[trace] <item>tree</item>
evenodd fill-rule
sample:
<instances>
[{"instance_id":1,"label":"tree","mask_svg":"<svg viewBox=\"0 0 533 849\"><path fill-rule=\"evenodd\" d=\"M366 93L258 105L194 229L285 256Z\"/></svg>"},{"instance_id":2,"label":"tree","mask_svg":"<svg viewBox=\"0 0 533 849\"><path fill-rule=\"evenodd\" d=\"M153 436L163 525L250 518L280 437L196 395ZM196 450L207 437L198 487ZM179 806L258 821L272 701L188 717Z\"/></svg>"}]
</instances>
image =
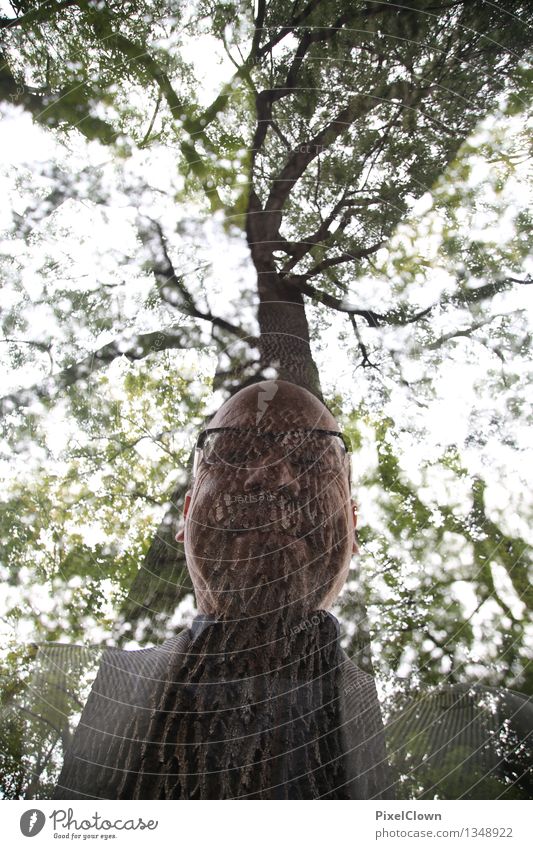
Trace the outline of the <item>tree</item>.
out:
<instances>
[{"instance_id":1,"label":"tree","mask_svg":"<svg viewBox=\"0 0 533 849\"><path fill-rule=\"evenodd\" d=\"M463 681L481 640L475 628L495 629L493 665L473 672L488 683L529 689L525 611L532 608L527 582L525 533L488 511L483 477L463 446L451 443L423 460L418 482L402 466L403 426L424 432L423 406L432 407L438 371L476 360L475 347L483 348L489 370L471 419L473 442L488 447L479 425L496 414L482 394L494 392L505 410L500 437L510 452L520 448L525 417L522 365L530 332L524 312L530 215L508 197L521 179L529 79L524 57L531 45L531 12L524 2L507 3L505 9L483 2L303 3L98 3L83 1L17 4L12 17L3 17L0 91L8 117L14 104L60 139L69 157L18 176L25 204L8 229L3 264L11 298L3 317L5 356L34 382L6 391L2 404L9 442L6 456L32 457L32 489L12 483L2 519L9 530L6 573L16 586L25 568L77 596L63 606L75 637L80 604L93 614L103 607L107 580L123 595L115 637L159 638L178 602L190 591L183 559L173 544L192 436L207 410L207 350L215 361L212 385L220 398L271 371L322 394L328 340L333 337L361 387L356 402L328 379L328 400L337 404L359 451L376 445L376 463L366 469L363 491L375 492L377 531L363 530L362 545L378 566L364 560L341 609L351 650L368 663L367 604L383 681L407 666L416 672L414 683L436 683L444 674ZM248 270L225 303L209 266L211 229L239 257L250 256ZM195 38L224 51L225 83L206 101L194 61L188 61ZM50 422L65 405L76 443L57 448L69 468L50 471ZM72 520L97 515L104 541L89 543L72 528ZM43 626L42 612L32 617L39 632L58 639L66 625L64 612ZM155 188L138 164L149 165L158 156L169 165L164 180L154 172ZM197 374L177 375L186 361L175 351L198 349ZM506 215L510 231L502 241L483 231ZM139 504L145 505L125 546L120 538ZM476 599L473 614L455 587L469 584ZM174 486L165 516L158 508L161 488ZM33 264L38 283L30 301L26 280ZM93 269L95 230L105 247ZM442 553L428 571L419 567L433 550ZM20 594L15 594L9 615L21 618ZM417 489L433 480L434 494L424 500ZM75 579L88 573L93 577L78 594ZM153 445L153 457L135 454L141 445ZM475 177L481 162L491 167L486 179ZM120 247L108 237L121 226ZM483 626L471 623L485 605ZM399 416L398 398L411 406ZM161 519L151 546L149 529ZM69 207L77 223L65 224Z\"/></svg>"}]
</instances>

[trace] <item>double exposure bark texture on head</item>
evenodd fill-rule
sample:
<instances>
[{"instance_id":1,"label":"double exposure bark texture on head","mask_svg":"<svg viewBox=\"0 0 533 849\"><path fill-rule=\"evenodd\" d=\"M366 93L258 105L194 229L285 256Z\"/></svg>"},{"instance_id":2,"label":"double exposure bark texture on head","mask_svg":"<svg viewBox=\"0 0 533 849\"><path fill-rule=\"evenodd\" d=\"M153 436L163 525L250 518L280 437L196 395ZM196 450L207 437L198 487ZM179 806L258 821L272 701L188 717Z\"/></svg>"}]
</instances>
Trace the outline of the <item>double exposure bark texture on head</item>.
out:
<instances>
[{"instance_id":1,"label":"double exposure bark texture on head","mask_svg":"<svg viewBox=\"0 0 533 849\"><path fill-rule=\"evenodd\" d=\"M371 273L377 251L387 246L412 201L433 187L478 123L508 92L520 90L524 58L532 43L532 12L529 3L445 2L415 0L408 4L311 0L307 2L199 3L197 19L186 4L111 4L80 1L23 5L14 17L1 17L0 98L30 112L35 120L52 129L75 129L89 139L120 147L132 117L119 98L139 84L155 98L155 113L163 111L187 187L202 196L209 213L222 213L225 228L244 230L256 278L257 331L232 318L217 316L185 285L160 222L139 222L139 239L149 256L160 299L191 319L191 325L114 341L56 372L45 384L18 391L3 399L4 410L51 398L122 356L137 361L153 351L202 346L195 326L208 324L219 360L214 384L227 395L266 376L291 382L321 398L320 376L312 355L311 306L347 315L364 367L370 363L360 327L372 330L422 321L441 303L420 310L401 299L390 309L357 304L344 296ZM258 619L244 626L207 622L191 634L128 658L128 652L106 654L83 718L91 726L85 738L78 734L62 782L104 797L198 798L219 795L374 796L387 793L376 701L370 680L347 664L328 616L301 630L299 623L294 617ZM145 637L156 636L181 597L191 589L183 555L173 542L185 486L180 485L123 607L124 619L150 621ZM161 26L169 38L191 32L191 20L209 20L209 33L224 42L236 66L234 75L207 108L196 101L189 71L178 52L161 48ZM480 302L524 280L503 277L475 289L457 288L456 303ZM281 714L289 718L275 737L271 732ZM139 145L149 144L152 122ZM138 708L124 714L122 701Z\"/></svg>"}]
</instances>

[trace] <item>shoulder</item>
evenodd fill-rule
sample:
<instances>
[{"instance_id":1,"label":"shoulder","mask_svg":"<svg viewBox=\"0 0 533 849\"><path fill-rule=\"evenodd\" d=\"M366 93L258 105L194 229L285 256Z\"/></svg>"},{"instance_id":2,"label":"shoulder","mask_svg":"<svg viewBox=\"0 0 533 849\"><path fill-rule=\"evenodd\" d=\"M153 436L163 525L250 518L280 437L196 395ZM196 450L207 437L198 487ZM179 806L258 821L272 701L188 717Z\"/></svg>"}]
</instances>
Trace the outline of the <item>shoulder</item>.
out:
<instances>
[{"instance_id":1,"label":"shoulder","mask_svg":"<svg viewBox=\"0 0 533 849\"><path fill-rule=\"evenodd\" d=\"M95 684L98 689L103 686L107 688L121 685L130 688L137 682L141 682L146 686L150 687L150 681L154 682L163 678L168 667L176 664L187 651L190 643L190 630L185 630L158 645L143 649L128 650L112 648L107 649L102 656L98 673Z\"/></svg>"},{"instance_id":2,"label":"shoulder","mask_svg":"<svg viewBox=\"0 0 533 849\"><path fill-rule=\"evenodd\" d=\"M186 629L162 643L147 648L137 649L121 649L113 647L106 649L101 659L118 664L122 664L126 666L153 662L157 658L177 654L182 654L187 651L190 641L190 631Z\"/></svg>"},{"instance_id":3,"label":"shoulder","mask_svg":"<svg viewBox=\"0 0 533 849\"><path fill-rule=\"evenodd\" d=\"M371 716L381 726L381 717L376 686L374 677L356 665L342 649L341 651L341 677L342 685L341 698L344 706L344 710L349 717L361 716L368 720Z\"/></svg>"},{"instance_id":4,"label":"shoulder","mask_svg":"<svg viewBox=\"0 0 533 849\"><path fill-rule=\"evenodd\" d=\"M130 709L138 709L143 713L147 713L154 693L159 691L172 676L172 669L181 664L181 658L186 652L189 645L189 631L184 631L161 644L145 649L128 650L113 648L106 649L101 657L97 673L83 710L80 725L96 730L103 729L110 723L119 724L127 719Z\"/></svg>"},{"instance_id":5,"label":"shoulder","mask_svg":"<svg viewBox=\"0 0 533 849\"><path fill-rule=\"evenodd\" d=\"M366 687L375 687L375 680L373 676L359 667L346 653L342 648L340 651L343 677L348 681Z\"/></svg>"}]
</instances>

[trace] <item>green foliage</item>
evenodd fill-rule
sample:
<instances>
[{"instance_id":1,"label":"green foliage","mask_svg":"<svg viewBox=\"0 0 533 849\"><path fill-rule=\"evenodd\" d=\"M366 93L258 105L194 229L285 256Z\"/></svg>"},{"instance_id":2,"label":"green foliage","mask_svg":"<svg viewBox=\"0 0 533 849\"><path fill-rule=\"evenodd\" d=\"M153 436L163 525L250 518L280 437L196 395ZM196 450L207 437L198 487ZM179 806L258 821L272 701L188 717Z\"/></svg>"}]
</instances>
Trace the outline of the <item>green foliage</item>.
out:
<instances>
[{"instance_id":1,"label":"green foliage","mask_svg":"<svg viewBox=\"0 0 533 849\"><path fill-rule=\"evenodd\" d=\"M9 645L2 657L2 793L14 799L24 791L21 717L11 706L25 697L36 645L56 641L101 645L131 634L144 615L159 638L180 624L166 615L183 600L171 584L153 595L166 616L130 603L130 591L175 489L184 487L188 458L213 385L224 393L257 372L256 350L241 338L257 334L254 291L243 241L252 187L263 206L293 153L306 152L340 115L341 132L327 145L324 138L282 204L273 262L277 270L316 287L306 295L311 341L326 392L354 444L354 481L361 508L360 557L338 609L347 648L357 657L370 631L374 667L388 703L444 682L532 690L528 530L532 507L521 461L530 422L526 367L532 328L527 314L530 274L531 215L525 191L531 155L529 136L531 76L524 59L531 46L531 10L525 2L436 4L427 0L405 3L267 1L255 32L252 2L80 2L70 5L19 3L19 21L0 30L0 96L6 128L20 106L44 129L35 145L56 143L45 164L20 161L2 175L13 212L3 225L0 263L6 300L2 315L1 365L12 372L0 451L6 482L0 506L4 623ZM454 797L460 747L426 768L440 798ZM65 726L55 721L48 760L33 768L50 788ZM261 94L276 92L270 115L257 123ZM490 781L473 780L480 794L496 792ZM338 213L319 238L312 238L340 203ZM429 742L421 737L411 756L423 755ZM454 405L450 384L467 386ZM405 778L405 795L417 795L416 783ZM152 222L160 222L160 240L147 233ZM438 426L448 416L451 435Z\"/></svg>"},{"instance_id":2,"label":"green foliage","mask_svg":"<svg viewBox=\"0 0 533 849\"><path fill-rule=\"evenodd\" d=\"M359 478L362 507L370 496L374 502L374 523L360 530L361 558L357 583L349 585L340 612L348 621L356 616L353 591L363 584L372 624L372 640L380 676L396 678L398 674L412 685L437 685L444 679L451 683L473 680L520 689L529 687L528 638L529 614L521 615L522 605L531 610L527 573L529 547L523 539L512 536L487 517L484 502L485 484L467 473L456 450L448 450L445 455L419 465L416 486L402 463L399 436L392 421L375 419L362 407L346 429L355 447L355 467L359 457L376 456L375 465ZM490 645L482 646L479 636L490 633ZM357 630L347 645L353 649L357 643Z\"/></svg>"}]
</instances>

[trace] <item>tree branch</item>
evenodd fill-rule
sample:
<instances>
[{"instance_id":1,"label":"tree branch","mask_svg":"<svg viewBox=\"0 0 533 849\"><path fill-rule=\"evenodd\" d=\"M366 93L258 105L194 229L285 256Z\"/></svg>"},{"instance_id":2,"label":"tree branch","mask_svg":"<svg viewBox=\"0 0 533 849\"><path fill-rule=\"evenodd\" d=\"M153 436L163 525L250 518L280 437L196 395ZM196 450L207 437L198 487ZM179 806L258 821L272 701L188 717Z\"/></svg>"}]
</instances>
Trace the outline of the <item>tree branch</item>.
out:
<instances>
[{"instance_id":1,"label":"tree branch","mask_svg":"<svg viewBox=\"0 0 533 849\"><path fill-rule=\"evenodd\" d=\"M186 315L207 321L214 326L226 331L252 346L257 344L257 339L243 328L213 314L210 310L204 311L200 310L180 275L176 272L169 254L165 237L159 222L150 219L152 230L142 227L138 228L141 240L151 253L152 261L152 271L156 279L159 293L164 301Z\"/></svg>"},{"instance_id":2,"label":"tree branch","mask_svg":"<svg viewBox=\"0 0 533 849\"><path fill-rule=\"evenodd\" d=\"M249 59L254 59L257 55L263 31L263 26L265 18L266 8L266 0L258 0L257 13L254 23L254 33L251 47L249 55Z\"/></svg>"},{"instance_id":3,"label":"tree branch","mask_svg":"<svg viewBox=\"0 0 533 849\"><path fill-rule=\"evenodd\" d=\"M128 339L124 338L110 342L81 360L49 378L45 381L27 388L23 388L0 398L0 416L3 416L18 408L29 406L35 399L48 400L56 396L60 391L73 385L105 367L119 357L124 356L130 361L140 360L152 353L174 349L185 349L193 347L202 347L201 343L191 339L187 329L177 324L165 329L142 334L136 334Z\"/></svg>"},{"instance_id":4,"label":"tree branch","mask_svg":"<svg viewBox=\"0 0 533 849\"><path fill-rule=\"evenodd\" d=\"M352 97L345 108L317 134L309 142L300 145L287 160L283 168L273 180L272 188L265 206L265 211L276 214L278 218L277 225L277 230L281 221L281 210L294 185L298 181L312 161L323 151L332 145L335 140L348 129L354 121L369 113L384 100L399 97L405 100L408 95L412 94L412 87L404 81L397 81L392 84L381 86L369 94L362 95L358 94Z\"/></svg>"},{"instance_id":5,"label":"tree branch","mask_svg":"<svg viewBox=\"0 0 533 849\"><path fill-rule=\"evenodd\" d=\"M140 149L146 147L150 139L150 137L162 100L162 95L160 91L159 93L154 111L147 130L142 140L138 145Z\"/></svg>"},{"instance_id":6,"label":"tree branch","mask_svg":"<svg viewBox=\"0 0 533 849\"><path fill-rule=\"evenodd\" d=\"M38 23L49 20L53 15L67 8L71 7L78 6L78 0L63 0L63 2L54 3L49 0L44 0L38 8L29 11L19 17L15 18L0 17L0 29L11 29L15 27L28 25L29 24Z\"/></svg>"},{"instance_id":7,"label":"tree branch","mask_svg":"<svg viewBox=\"0 0 533 849\"><path fill-rule=\"evenodd\" d=\"M362 317L370 327L377 328L383 325L404 326L415 322L429 315L435 308L453 304L466 305L485 300L502 291L511 287L514 281L526 286L532 282L530 278L523 280L508 278L488 284L478 288L452 294L429 306L417 311L409 310L403 306L385 313L378 313L372 310L356 308L344 300L340 300L329 294L316 289L308 283L306 275L287 275L284 279L286 283L292 284L305 295L339 312ZM438 347L442 340L438 340L428 347ZM454 332L448 338L457 335L467 335L466 333ZM447 341L447 337L443 337L442 342ZM480 326L489 322L480 322ZM478 328L473 326L470 332Z\"/></svg>"},{"instance_id":8,"label":"tree branch","mask_svg":"<svg viewBox=\"0 0 533 849\"><path fill-rule=\"evenodd\" d=\"M313 44L327 41L332 35L337 33L353 16L354 12L350 10L337 18L331 27L318 27L305 30L298 43L284 81L281 85L259 92L256 97L257 124L251 148L252 154L252 165L265 140L266 134L269 126L274 126L272 120L272 109L274 103L295 91L298 85L298 78L303 62L308 51ZM308 13L306 9L314 5L310 3L302 13L305 17Z\"/></svg>"},{"instance_id":9,"label":"tree branch","mask_svg":"<svg viewBox=\"0 0 533 849\"><path fill-rule=\"evenodd\" d=\"M483 321L477 322L468 327L461 330L452 331L443 335L427 346L428 349L434 350L445 344L452 339L460 337L469 337L477 330L491 323L496 318L501 316L497 315Z\"/></svg>"},{"instance_id":10,"label":"tree branch","mask_svg":"<svg viewBox=\"0 0 533 849\"><path fill-rule=\"evenodd\" d=\"M86 104L79 100L80 85L61 90L57 94L45 91L34 91L22 81L17 81L13 75L6 56L0 51L0 99L22 107L32 114L36 121L48 128L69 126L77 129L89 140L97 139L104 144L111 144L115 142L119 134L109 123L100 118L87 114Z\"/></svg>"},{"instance_id":11,"label":"tree branch","mask_svg":"<svg viewBox=\"0 0 533 849\"><path fill-rule=\"evenodd\" d=\"M319 6L322 0L311 0L299 14L294 17L289 24L281 28L280 32L264 45L260 48L257 48L255 54L251 51L249 59L254 59L261 58L271 52L272 48L274 47L289 34L293 33L294 29L301 25L304 20ZM256 33L259 28L256 21ZM260 37L256 40L259 44Z\"/></svg>"},{"instance_id":12,"label":"tree branch","mask_svg":"<svg viewBox=\"0 0 533 849\"><path fill-rule=\"evenodd\" d=\"M43 352L49 354L51 350L52 346L52 342L46 343L34 340L27 340L8 337L4 337L6 338L0 339L0 342L12 344L24 344L29 346L34 347Z\"/></svg>"},{"instance_id":13,"label":"tree branch","mask_svg":"<svg viewBox=\"0 0 533 849\"><path fill-rule=\"evenodd\" d=\"M296 279L304 282L320 274L327 269L343 263L365 258L376 252L385 244L381 239L379 242L367 248L363 248L357 251L352 252L346 252L338 256L327 258L314 266L307 272L301 275L292 275L288 278L292 280ZM282 272L280 276L284 277L286 275Z\"/></svg>"},{"instance_id":14,"label":"tree branch","mask_svg":"<svg viewBox=\"0 0 533 849\"><path fill-rule=\"evenodd\" d=\"M369 326L375 328L380 327L382 323L393 323L387 320L387 314L381 314L371 310L361 309L347 305L342 301L329 294L316 289L300 277L294 276L285 278L285 282L292 284L303 294L337 311L351 315L355 315L359 316L365 320Z\"/></svg>"},{"instance_id":15,"label":"tree branch","mask_svg":"<svg viewBox=\"0 0 533 849\"><path fill-rule=\"evenodd\" d=\"M280 272L282 276L286 274L310 251L312 247L320 243L328 236L332 235L329 231L329 227L346 203L346 190L340 199L334 206L331 211L321 223L318 229L310 236L305 239L298 242L291 242L284 241L282 249L292 257L283 267Z\"/></svg>"},{"instance_id":16,"label":"tree branch","mask_svg":"<svg viewBox=\"0 0 533 849\"><path fill-rule=\"evenodd\" d=\"M378 367L370 361L368 350L365 345L362 338L358 327L353 314L349 314L349 319L355 334L362 357L362 361L361 365L365 368L369 367L376 368Z\"/></svg>"},{"instance_id":17,"label":"tree branch","mask_svg":"<svg viewBox=\"0 0 533 849\"><path fill-rule=\"evenodd\" d=\"M482 286L470 289L466 289L460 292L452 294L444 298L439 302L431 307L432 310L437 306L444 305L448 303L467 304L477 303L488 299L501 292L511 288L514 283L521 285L531 285L533 280L529 274L524 280L513 277L506 277L500 280L489 283Z\"/></svg>"}]
</instances>

